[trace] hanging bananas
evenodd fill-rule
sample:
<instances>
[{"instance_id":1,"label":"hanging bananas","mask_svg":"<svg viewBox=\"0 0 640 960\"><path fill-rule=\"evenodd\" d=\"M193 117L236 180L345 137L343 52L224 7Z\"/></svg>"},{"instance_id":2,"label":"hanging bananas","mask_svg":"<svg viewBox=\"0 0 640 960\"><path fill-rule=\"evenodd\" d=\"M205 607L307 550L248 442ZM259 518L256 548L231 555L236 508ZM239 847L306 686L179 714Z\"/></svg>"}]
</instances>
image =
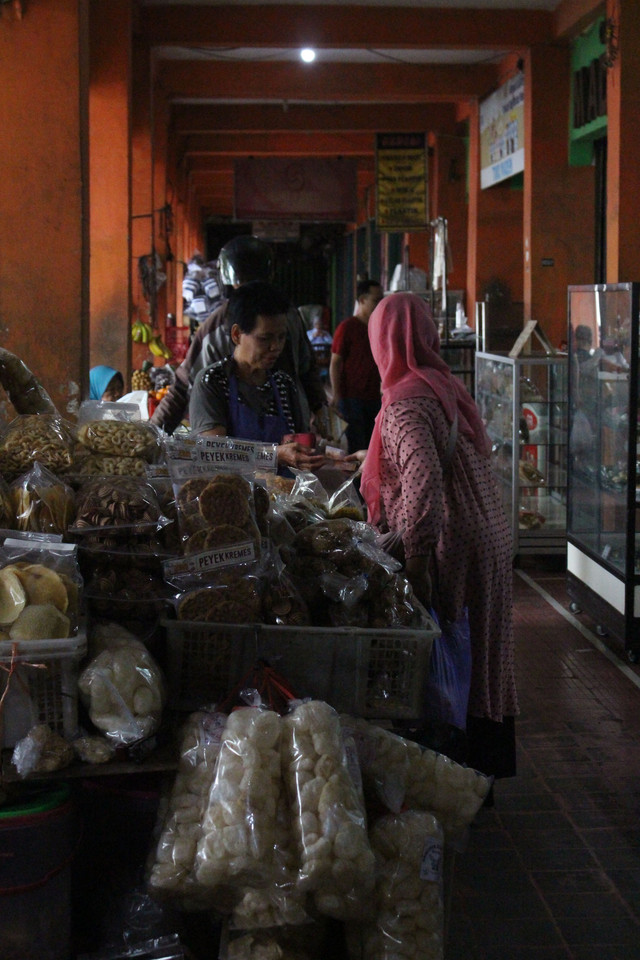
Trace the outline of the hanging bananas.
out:
<instances>
[{"instance_id":1,"label":"hanging bananas","mask_svg":"<svg viewBox=\"0 0 640 960\"><path fill-rule=\"evenodd\" d=\"M170 359L172 355L171 351L162 340L161 336L152 336L148 343L149 351L156 356L160 356L166 359Z\"/></svg>"},{"instance_id":2,"label":"hanging bananas","mask_svg":"<svg viewBox=\"0 0 640 960\"><path fill-rule=\"evenodd\" d=\"M154 336L151 326L137 318L133 323L131 329L131 337L134 342L146 344L150 342Z\"/></svg>"}]
</instances>

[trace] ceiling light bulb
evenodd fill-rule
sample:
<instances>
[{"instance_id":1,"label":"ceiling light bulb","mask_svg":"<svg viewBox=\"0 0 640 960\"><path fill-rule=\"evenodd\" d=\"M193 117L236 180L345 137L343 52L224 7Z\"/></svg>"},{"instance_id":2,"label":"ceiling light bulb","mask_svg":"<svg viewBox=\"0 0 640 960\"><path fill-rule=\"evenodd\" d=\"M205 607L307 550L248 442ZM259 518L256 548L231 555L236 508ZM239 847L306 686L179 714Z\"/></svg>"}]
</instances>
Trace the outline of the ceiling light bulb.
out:
<instances>
[{"instance_id":1,"label":"ceiling light bulb","mask_svg":"<svg viewBox=\"0 0 640 960\"><path fill-rule=\"evenodd\" d=\"M303 48L300 53L301 59L306 63L310 63L314 61L316 56L315 51L310 48Z\"/></svg>"}]
</instances>

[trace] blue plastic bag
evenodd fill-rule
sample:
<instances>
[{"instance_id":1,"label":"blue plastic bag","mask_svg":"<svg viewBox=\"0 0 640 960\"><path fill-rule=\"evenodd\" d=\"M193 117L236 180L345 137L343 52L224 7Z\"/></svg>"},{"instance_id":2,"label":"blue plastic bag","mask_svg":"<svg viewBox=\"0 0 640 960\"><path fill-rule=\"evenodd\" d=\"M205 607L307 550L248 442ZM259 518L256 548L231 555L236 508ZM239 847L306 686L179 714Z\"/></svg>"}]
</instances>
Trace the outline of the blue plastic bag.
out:
<instances>
[{"instance_id":1,"label":"blue plastic bag","mask_svg":"<svg viewBox=\"0 0 640 960\"><path fill-rule=\"evenodd\" d=\"M462 617L454 622L440 620L436 612L431 608L430 614L441 629L441 635L435 638L432 647L426 691L426 701L425 712L428 720L450 725L465 731L471 676L471 650L469 620L466 608Z\"/></svg>"}]
</instances>

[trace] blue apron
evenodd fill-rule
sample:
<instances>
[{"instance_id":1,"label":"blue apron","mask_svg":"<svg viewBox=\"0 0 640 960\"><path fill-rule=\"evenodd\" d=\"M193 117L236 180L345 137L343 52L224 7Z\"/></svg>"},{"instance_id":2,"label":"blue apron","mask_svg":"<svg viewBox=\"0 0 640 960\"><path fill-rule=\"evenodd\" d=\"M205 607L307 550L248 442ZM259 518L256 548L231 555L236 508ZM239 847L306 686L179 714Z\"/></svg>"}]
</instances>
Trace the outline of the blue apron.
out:
<instances>
[{"instance_id":1,"label":"blue apron","mask_svg":"<svg viewBox=\"0 0 640 960\"><path fill-rule=\"evenodd\" d=\"M280 444L284 435L290 432L290 427L283 410L280 394L272 377L268 378L278 409L278 414L259 414L252 410L246 403L242 403L239 398L237 377L233 374L229 374L229 417L230 435L241 439L254 440Z\"/></svg>"}]
</instances>

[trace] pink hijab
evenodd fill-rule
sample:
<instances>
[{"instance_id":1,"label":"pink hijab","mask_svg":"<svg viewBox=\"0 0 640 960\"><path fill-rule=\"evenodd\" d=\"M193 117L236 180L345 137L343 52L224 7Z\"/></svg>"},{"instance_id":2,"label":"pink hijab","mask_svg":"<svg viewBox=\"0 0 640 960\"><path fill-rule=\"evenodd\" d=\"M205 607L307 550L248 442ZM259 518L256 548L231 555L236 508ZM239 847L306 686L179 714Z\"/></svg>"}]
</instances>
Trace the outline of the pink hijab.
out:
<instances>
[{"instance_id":1,"label":"pink hijab","mask_svg":"<svg viewBox=\"0 0 640 960\"><path fill-rule=\"evenodd\" d=\"M380 427L386 406L399 400L419 396L435 397L441 404L449 422L453 423L457 411L459 432L469 437L479 453L489 456L491 445L474 401L460 380L454 376L439 354L439 335L429 307L421 297L410 293L397 293L384 298L373 311L369 320L368 331L372 354L380 372L382 389L381 409L376 419L362 474L361 491L367 504L370 522L376 525L380 520L380 459L382 448Z\"/></svg>"}]
</instances>

